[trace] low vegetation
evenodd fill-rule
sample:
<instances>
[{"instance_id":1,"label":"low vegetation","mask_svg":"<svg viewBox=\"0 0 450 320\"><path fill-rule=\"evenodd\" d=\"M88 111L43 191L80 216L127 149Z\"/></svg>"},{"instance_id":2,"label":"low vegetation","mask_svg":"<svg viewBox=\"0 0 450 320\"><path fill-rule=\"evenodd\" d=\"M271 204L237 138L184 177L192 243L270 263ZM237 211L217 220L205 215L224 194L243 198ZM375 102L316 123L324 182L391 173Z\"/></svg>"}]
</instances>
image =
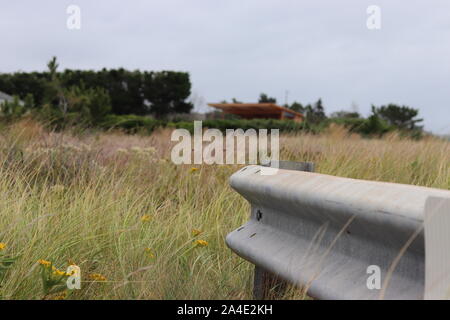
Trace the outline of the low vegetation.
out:
<instances>
[{"instance_id":1,"label":"low vegetation","mask_svg":"<svg viewBox=\"0 0 450 320\"><path fill-rule=\"evenodd\" d=\"M155 129L150 135L128 134L118 131L74 130L50 131L34 120L25 119L0 127L0 213L0 296L5 299L251 299L252 281L252 266L232 253L223 242L226 234L243 223L249 215L249 205L228 186L228 177L240 167L229 165L176 166L170 160L170 129ZM450 142L427 136L419 141L403 138L395 133L389 133L382 139L364 139L340 126L333 125L320 134L302 132L283 134L280 141L282 158L297 161L315 161L318 172L346 177L413 184L450 190ZM80 290L67 291L59 284L69 275L64 273L68 265L78 265L81 269L82 282ZM304 298L302 293L292 287L285 298Z\"/></svg>"}]
</instances>

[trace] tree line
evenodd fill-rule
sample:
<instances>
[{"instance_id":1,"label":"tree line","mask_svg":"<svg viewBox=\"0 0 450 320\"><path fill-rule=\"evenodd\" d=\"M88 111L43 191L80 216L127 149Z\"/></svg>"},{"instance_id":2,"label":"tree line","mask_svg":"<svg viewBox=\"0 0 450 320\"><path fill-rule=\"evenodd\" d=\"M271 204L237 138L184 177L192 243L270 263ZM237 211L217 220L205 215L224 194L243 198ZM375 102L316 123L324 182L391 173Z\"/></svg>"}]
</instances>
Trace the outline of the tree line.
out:
<instances>
[{"instance_id":1,"label":"tree line","mask_svg":"<svg viewBox=\"0 0 450 320\"><path fill-rule=\"evenodd\" d=\"M399 130L403 132L415 135L420 135L423 130L423 126L419 125L424 119L418 118L419 110L403 105L399 105L392 103L379 106L371 105L371 113L366 119L358 111L348 111L344 110L331 113L329 116L326 115L322 100L319 98L315 103L303 105L299 102L295 101L291 104L283 105L292 110L302 113L305 117L306 122L313 125L327 124L331 122L339 123L344 125L355 131L365 134L382 134L392 130ZM258 103L276 103L276 99L261 92Z\"/></svg>"},{"instance_id":2,"label":"tree line","mask_svg":"<svg viewBox=\"0 0 450 320\"><path fill-rule=\"evenodd\" d=\"M396 130L413 137L418 137L422 136L423 128L420 124L424 119L418 118L419 110L408 106L391 103L379 106L371 105L371 114L367 117L363 117L359 112L343 110L334 112L329 115L326 114L322 99L319 98L315 103L303 104L296 101L290 104L284 104L283 106L294 111L304 114L304 122L301 128L316 132L325 128L331 123L336 123L345 126L351 131L366 135L382 135L391 131ZM277 103L277 99L268 95L265 93L261 93L257 103ZM232 103L243 103L232 97ZM222 103L228 103L225 99Z\"/></svg>"},{"instance_id":3,"label":"tree line","mask_svg":"<svg viewBox=\"0 0 450 320\"><path fill-rule=\"evenodd\" d=\"M171 71L150 72L137 70L131 71L122 68L116 69L103 69L98 71L88 70L65 70L59 73L57 60L55 56L47 63L47 72L21 72L0 74L0 90L21 99L23 103L19 105L13 102L6 106L3 111L12 116L14 115L13 109L19 115L27 110L38 109L46 116L56 119L85 121L96 124L109 114L122 115L132 114L137 115L151 115L157 118L163 118L170 113L189 113L194 106L187 100L191 92L191 83L188 73Z\"/></svg>"},{"instance_id":4,"label":"tree line","mask_svg":"<svg viewBox=\"0 0 450 320\"><path fill-rule=\"evenodd\" d=\"M47 63L47 70L43 72L21 72L0 74L0 90L14 96L14 101L5 103L0 106L3 119L9 120L21 117L27 113L31 113L58 127L75 124L84 124L89 126L112 127L120 127L132 130L143 127L150 131L159 126L171 125L167 116L171 114L186 114L191 112L193 105L187 100L191 92L191 85L189 74L185 72L165 71L160 72L118 69L84 70L70 70L58 71L59 66L55 56ZM303 114L306 120L300 125L281 125L287 130L309 130L317 132L334 122L346 126L351 131L368 135L376 134L381 135L395 129L418 136L422 133L422 119L418 118L419 110L407 106L392 104L373 106L371 114L365 118L355 111L339 111L327 115L321 98L315 102L304 105L298 101L283 106ZM277 99L261 92L258 103L277 103ZM220 127L233 124L251 127L253 123L246 121L223 122L215 124ZM255 120L255 127L273 126L275 122ZM232 103L242 103L233 97ZM148 117L150 114L154 120ZM189 124L179 124L185 126Z\"/></svg>"}]
</instances>

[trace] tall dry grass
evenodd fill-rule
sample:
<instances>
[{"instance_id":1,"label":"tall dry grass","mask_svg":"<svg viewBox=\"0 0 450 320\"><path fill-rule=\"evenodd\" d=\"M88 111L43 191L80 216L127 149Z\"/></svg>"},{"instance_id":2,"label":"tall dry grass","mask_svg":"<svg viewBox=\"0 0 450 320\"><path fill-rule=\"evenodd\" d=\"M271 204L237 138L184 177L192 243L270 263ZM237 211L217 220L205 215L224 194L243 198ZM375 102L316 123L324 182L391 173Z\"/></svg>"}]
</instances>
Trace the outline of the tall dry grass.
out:
<instances>
[{"instance_id":1,"label":"tall dry grass","mask_svg":"<svg viewBox=\"0 0 450 320\"><path fill-rule=\"evenodd\" d=\"M51 260L58 268L65 268L69 262L80 266L83 280L82 287L70 297L76 299L240 299L251 298L252 282L252 266L229 251L224 242L226 234L244 222L248 215L249 205L228 186L228 178L239 166L195 166L176 166L170 162L170 131L162 130L150 136L128 135L117 132L104 133L94 132L81 134L48 132L35 122L25 121L0 129L0 242L7 244L6 252L19 257L1 283L0 294L3 299L40 299L44 297L39 275L38 259ZM328 133L318 136L302 134L281 137L281 158L299 161L315 161L318 172L356 178L414 184L450 190L450 143L434 138L417 141L405 140L394 134L382 140L370 140L350 135L340 127L331 127ZM88 276L95 273L105 276L107 281L94 281ZM196 245L196 240L207 240L208 246ZM298 297L292 290L287 298ZM195 236L192 230L202 230L201 234Z\"/></svg>"}]
</instances>

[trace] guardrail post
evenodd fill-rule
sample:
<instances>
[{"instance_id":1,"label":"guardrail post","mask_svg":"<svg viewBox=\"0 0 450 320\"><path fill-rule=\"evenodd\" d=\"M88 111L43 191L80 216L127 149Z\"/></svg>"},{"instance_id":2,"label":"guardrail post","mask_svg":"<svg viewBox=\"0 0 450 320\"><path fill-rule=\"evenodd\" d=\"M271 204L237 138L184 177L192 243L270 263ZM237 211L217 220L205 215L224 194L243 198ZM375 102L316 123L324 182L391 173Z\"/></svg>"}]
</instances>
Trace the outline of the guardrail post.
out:
<instances>
[{"instance_id":1,"label":"guardrail post","mask_svg":"<svg viewBox=\"0 0 450 320\"><path fill-rule=\"evenodd\" d=\"M276 275L269 272L260 267L255 266L254 271L254 279L253 298L257 300L273 300L280 299L284 294L286 290L287 286L287 282L282 279ZM280 169L304 171L309 172L314 172L315 168L315 164L311 162L300 162L282 161L278 161L278 166L271 162L267 162L262 164L263 166L272 167L276 166Z\"/></svg>"},{"instance_id":2,"label":"guardrail post","mask_svg":"<svg viewBox=\"0 0 450 320\"><path fill-rule=\"evenodd\" d=\"M254 271L254 279L253 298L257 300L272 300L281 298L286 291L287 283L275 275L261 268L262 267L255 266Z\"/></svg>"}]
</instances>

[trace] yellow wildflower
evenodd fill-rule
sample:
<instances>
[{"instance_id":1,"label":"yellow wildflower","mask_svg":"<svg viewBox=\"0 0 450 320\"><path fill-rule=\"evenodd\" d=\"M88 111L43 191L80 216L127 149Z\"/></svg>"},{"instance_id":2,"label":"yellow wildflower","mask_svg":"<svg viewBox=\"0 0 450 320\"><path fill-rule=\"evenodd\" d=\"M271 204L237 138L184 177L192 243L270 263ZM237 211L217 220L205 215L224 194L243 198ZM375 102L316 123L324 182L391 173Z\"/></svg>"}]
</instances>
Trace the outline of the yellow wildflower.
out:
<instances>
[{"instance_id":1,"label":"yellow wildflower","mask_svg":"<svg viewBox=\"0 0 450 320\"><path fill-rule=\"evenodd\" d=\"M154 257L155 259L155 255L152 249L148 248L145 248L145 252L147 252L148 256L153 259Z\"/></svg>"},{"instance_id":2,"label":"yellow wildflower","mask_svg":"<svg viewBox=\"0 0 450 320\"><path fill-rule=\"evenodd\" d=\"M145 214L147 215L143 215L141 218L142 223L143 222L147 222L151 220L152 219L151 215Z\"/></svg>"},{"instance_id":3,"label":"yellow wildflower","mask_svg":"<svg viewBox=\"0 0 450 320\"><path fill-rule=\"evenodd\" d=\"M105 281L107 280L106 277L98 273L94 273L89 275L89 278L95 281Z\"/></svg>"},{"instance_id":4,"label":"yellow wildflower","mask_svg":"<svg viewBox=\"0 0 450 320\"><path fill-rule=\"evenodd\" d=\"M199 246L204 247L208 245L208 242L204 240L196 240L195 242L197 246Z\"/></svg>"},{"instance_id":5,"label":"yellow wildflower","mask_svg":"<svg viewBox=\"0 0 450 320\"><path fill-rule=\"evenodd\" d=\"M60 270L55 268L53 272L54 275L61 276L65 276L67 275L66 272Z\"/></svg>"},{"instance_id":6,"label":"yellow wildflower","mask_svg":"<svg viewBox=\"0 0 450 320\"><path fill-rule=\"evenodd\" d=\"M4 243L0 243L0 251L5 249L6 248L6 244Z\"/></svg>"},{"instance_id":7,"label":"yellow wildflower","mask_svg":"<svg viewBox=\"0 0 450 320\"><path fill-rule=\"evenodd\" d=\"M39 264L45 267L49 267L51 266L51 262L50 261L42 260L44 259L39 259L38 262Z\"/></svg>"},{"instance_id":8,"label":"yellow wildflower","mask_svg":"<svg viewBox=\"0 0 450 320\"><path fill-rule=\"evenodd\" d=\"M202 231L197 229L193 229L192 232L193 237L195 237L201 234L202 232Z\"/></svg>"},{"instance_id":9,"label":"yellow wildflower","mask_svg":"<svg viewBox=\"0 0 450 320\"><path fill-rule=\"evenodd\" d=\"M55 300L64 300L66 298L67 294L68 293L64 292L60 294L53 297L52 299Z\"/></svg>"},{"instance_id":10,"label":"yellow wildflower","mask_svg":"<svg viewBox=\"0 0 450 320\"><path fill-rule=\"evenodd\" d=\"M199 170L198 168L192 167L190 170L191 173L195 172Z\"/></svg>"}]
</instances>

